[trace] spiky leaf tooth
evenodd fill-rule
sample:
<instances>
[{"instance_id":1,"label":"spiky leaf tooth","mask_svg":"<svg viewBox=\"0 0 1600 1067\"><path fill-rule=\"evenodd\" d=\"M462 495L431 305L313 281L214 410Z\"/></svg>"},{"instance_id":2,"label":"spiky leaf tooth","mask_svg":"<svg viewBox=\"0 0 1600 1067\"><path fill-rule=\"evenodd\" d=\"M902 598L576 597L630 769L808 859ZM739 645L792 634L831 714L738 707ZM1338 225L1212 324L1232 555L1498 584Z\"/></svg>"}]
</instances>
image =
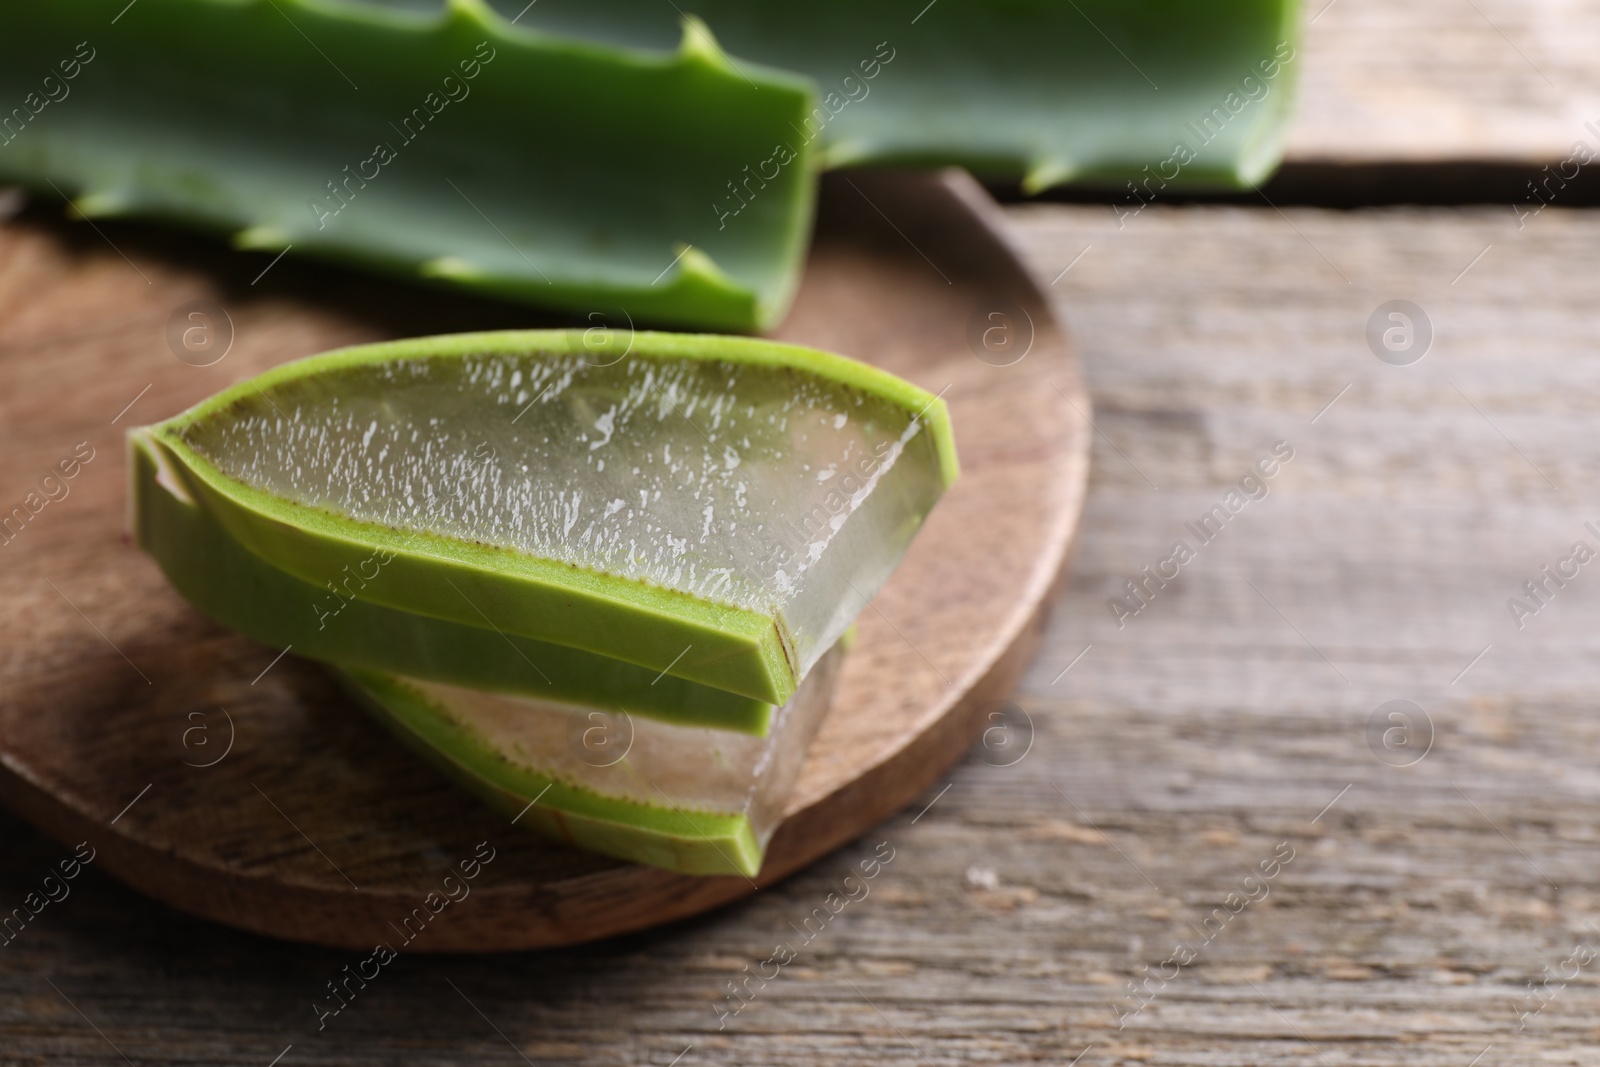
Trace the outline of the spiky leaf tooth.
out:
<instances>
[{"instance_id":1,"label":"spiky leaf tooth","mask_svg":"<svg viewBox=\"0 0 1600 1067\"><path fill-rule=\"evenodd\" d=\"M389 608L575 648L779 705L883 583L957 469L947 413L939 399L882 371L815 350L741 338L573 330L464 335L357 347L280 366L137 435L159 475L252 555L314 587L383 557L383 579L366 582L355 595Z\"/></svg>"},{"instance_id":2,"label":"spiky leaf tooth","mask_svg":"<svg viewBox=\"0 0 1600 1067\"><path fill-rule=\"evenodd\" d=\"M498 696L367 671L350 671L344 675L353 692L407 744L476 794L516 818L519 825L592 851L690 874L755 876L801 769L807 747L830 702L843 649L836 648L823 657L791 700L776 713L772 733L763 739L634 719L608 711Z\"/></svg>"},{"instance_id":3,"label":"spiky leaf tooth","mask_svg":"<svg viewBox=\"0 0 1600 1067\"><path fill-rule=\"evenodd\" d=\"M130 523L138 545L153 556L177 589L211 619L249 637L300 656L359 670L402 673L423 680L616 710L673 723L766 736L775 709L772 704L569 647L497 631L489 618L472 625L401 610L362 598L369 585L387 580L385 557L378 553L315 584L273 566L242 547L186 490L182 478L142 429L130 432Z\"/></svg>"},{"instance_id":4,"label":"spiky leaf tooth","mask_svg":"<svg viewBox=\"0 0 1600 1067\"><path fill-rule=\"evenodd\" d=\"M907 5L838 0L751 3L747 0L701 0L694 7L740 66L747 59L806 73L816 80L822 97L788 144L823 143L828 164L964 165L984 173L1026 180L1029 192L1067 181L1152 183L1140 198L1165 188L1251 185L1265 178L1281 154L1293 84L1301 5L1295 0L1055 0L941 0ZM677 34L672 8L655 0L540 0L521 20L550 32L635 47L671 49ZM425 9L439 0L366 0L373 3ZM521 10L525 0L491 0L503 12Z\"/></svg>"},{"instance_id":5,"label":"spiky leaf tooth","mask_svg":"<svg viewBox=\"0 0 1600 1067\"><path fill-rule=\"evenodd\" d=\"M150 215L231 234L239 247L313 256L581 313L622 307L632 320L750 331L777 321L792 295L809 230L815 179L809 149L800 148L781 167L751 179L747 168L766 159L808 112L813 98L805 81L747 63L733 70L702 24L688 22L681 51L658 55L554 38L513 25L477 0L456 0L443 11L409 12L318 0L73 0L61 3L0 5L0 106L15 108L0 114L0 179L72 197L80 215ZM747 206L732 218L720 206L731 188L743 188Z\"/></svg>"}]
</instances>

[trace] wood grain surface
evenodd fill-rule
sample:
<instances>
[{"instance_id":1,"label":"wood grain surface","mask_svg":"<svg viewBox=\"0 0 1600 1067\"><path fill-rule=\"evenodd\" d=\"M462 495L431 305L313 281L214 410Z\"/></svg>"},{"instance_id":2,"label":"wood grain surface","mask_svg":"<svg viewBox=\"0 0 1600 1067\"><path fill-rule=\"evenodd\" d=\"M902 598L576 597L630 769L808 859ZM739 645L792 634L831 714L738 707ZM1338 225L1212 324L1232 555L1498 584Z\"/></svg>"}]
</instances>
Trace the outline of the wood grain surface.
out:
<instances>
[{"instance_id":1,"label":"wood grain surface","mask_svg":"<svg viewBox=\"0 0 1600 1067\"><path fill-rule=\"evenodd\" d=\"M390 317L329 319L315 308L316 286L284 271L277 300L221 290L225 277L159 262L131 241L74 252L61 230L22 223L0 233L0 303L55 310L13 330L0 364L4 491L26 505L7 532L0 596L19 611L2 629L9 654L0 684L0 798L65 842L92 841L101 868L173 906L222 922L295 940L370 950L381 942L432 952L524 949L593 939L692 914L757 890L753 879L690 877L605 859L538 839L457 789L385 735L320 668L212 627L171 589L152 562L122 542L121 429L174 414L226 383L356 336L404 335ZM992 226L1000 213L965 173L945 176L860 175L830 182L805 282L781 336L868 359L945 396L956 425L965 474L937 506L900 569L870 606L759 880L773 883L901 810L962 753L1031 656L1081 508L1089 430L1077 367L1044 299ZM176 358L162 338L167 313L193 299L214 299L237 319L235 345ZM466 906L422 905L459 863L492 854ZM988 328L1016 333L995 354L972 341Z\"/></svg>"},{"instance_id":2,"label":"wood grain surface","mask_svg":"<svg viewBox=\"0 0 1600 1067\"><path fill-rule=\"evenodd\" d=\"M1202 1064L1233 1063L1497 1065L1591 1062L1600 992L1595 966L1563 967L1600 917L1600 880L1594 872L1600 573L1588 566L1519 632L1505 602L1597 522L1595 423L1600 397L1591 279L1600 263L1600 218L1555 210L1514 236L1496 211L1275 212L1233 209L1151 209L1118 232L1103 208L1045 207L1011 213L1039 274L1052 279L1092 245L1054 287L1098 399L1093 474L1073 578L1017 701L1036 727L1031 750L1011 767L974 757L877 832L764 893L702 919L577 949L484 958L403 956L320 1032L313 1004L359 953L294 947L185 919L89 871L0 955L0 1062L85 1064L154 1063L293 1064L728 1064L899 1063ZM1295 457L1150 606L1119 629L1106 603L1280 439ZM1214 913L1284 841L1294 858L1120 1031L1129 981L1155 970ZM1409 368L1379 363L1363 338L1370 311L1393 297L1419 302L1438 328L1433 351ZM1375 708L1393 698L1416 701L1433 721L1433 747L1411 768L1380 762L1365 734ZM18 903L69 850L9 821L0 902ZM865 895L819 926L814 915L883 844L894 852ZM761 970L781 942L797 954L734 1015L727 984ZM1527 983L1546 981L1546 1008L1528 1018Z\"/></svg>"},{"instance_id":3,"label":"wood grain surface","mask_svg":"<svg viewBox=\"0 0 1600 1067\"><path fill-rule=\"evenodd\" d=\"M1594 59L1595 42L1600 40L1600 6L1572 0L1304 0L1306 28L1297 119L1288 143L1289 162L1383 163L1402 162L1449 163L1480 161L1542 165L1568 159L1573 142L1583 140L1600 156L1600 134L1585 129L1586 123L1600 123L1600 66Z\"/></svg>"},{"instance_id":4,"label":"wood grain surface","mask_svg":"<svg viewBox=\"0 0 1600 1067\"><path fill-rule=\"evenodd\" d=\"M577 949L497 957L405 957L321 1032L311 1005L355 954L288 946L188 920L89 872L0 956L0 1061L33 1064L159 1063L292 1064L736 1064L1421 1065L1451 1067L1596 1063L1597 966L1573 950L1598 947L1596 708L1600 700L1600 574L1588 566L1518 630L1506 603L1595 524L1600 370L1593 310L1600 216L1552 207L1519 232L1508 210L1257 210L1149 209L1117 231L1106 208L1015 208L1010 214L1036 269L1053 287L1096 397L1094 467L1072 580L1018 695L1036 730L1027 758L1003 768L976 755L879 832L747 902L677 926ZM1338 0L1310 30L1304 96L1290 157L1550 160L1592 115L1594 5L1546 0ZM1106 602L1224 494L1277 439L1291 442L1296 456L1160 596L1119 630ZM1372 310L1392 298L1416 301L1439 328L1434 350L1409 368L1380 364L1363 336ZM1175 943L1205 940L1206 921L1284 841L1295 856L1136 1016L1126 983L1168 973ZM68 852L19 822L1 822L0 904L18 901ZM1416 701L1433 722L1433 746L1410 768L1382 741L1367 738L1375 709L1395 698ZM807 941L804 923L884 841L895 852L870 889ZM781 940L799 951L735 1016L727 984L759 971ZM1522 50L1573 97L1558 99L1516 51Z\"/></svg>"}]
</instances>

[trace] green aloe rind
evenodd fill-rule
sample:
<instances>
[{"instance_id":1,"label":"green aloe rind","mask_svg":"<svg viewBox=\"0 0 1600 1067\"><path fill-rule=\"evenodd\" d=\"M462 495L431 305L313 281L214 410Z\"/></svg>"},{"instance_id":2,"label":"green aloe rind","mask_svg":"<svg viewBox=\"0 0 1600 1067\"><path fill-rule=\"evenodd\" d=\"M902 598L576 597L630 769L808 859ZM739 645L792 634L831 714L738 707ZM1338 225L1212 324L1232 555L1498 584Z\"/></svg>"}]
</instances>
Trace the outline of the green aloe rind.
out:
<instances>
[{"instance_id":1,"label":"green aloe rind","mask_svg":"<svg viewBox=\"0 0 1600 1067\"><path fill-rule=\"evenodd\" d=\"M721 603L669 588L500 547L360 521L284 499L225 474L188 442L198 429L213 426L283 387L330 380L343 373L497 356L582 357L594 342L593 331L526 331L433 338L356 347L287 364L227 390L171 420L140 432L138 439L179 492L205 511L247 552L315 587L383 551L385 579L360 590L360 598L378 605L479 628L487 618L501 632L571 647L775 705L788 701L813 656L801 657L785 619L779 614ZM923 479L938 488L955 479L957 467L947 410L938 398L881 370L817 350L740 338L640 333L629 337L631 359L653 362L645 370L682 361L702 362L708 371L737 365L780 376L784 385L816 379L900 412L910 431L925 431L922 456L934 467ZM829 632L812 635L825 648L840 635L898 558L883 557L867 572L840 572L862 599L847 605L830 605ZM918 522L933 500L919 498L898 513ZM899 467L915 469L918 461L908 457ZM914 525L897 533L909 541Z\"/></svg>"},{"instance_id":2,"label":"green aloe rind","mask_svg":"<svg viewBox=\"0 0 1600 1067\"><path fill-rule=\"evenodd\" d=\"M572 648L397 609L360 598L360 591L381 575L382 557L353 572L340 572L319 587L272 566L237 543L207 511L163 481L160 454L145 435L135 430L130 439L132 529L138 544L154 558L180 593L214 621L263 643L292 650L296 655L358 670L399 673L427 680L627 712L670 722L766 736L774 709L771 704Z\"/></svg>"},{"instance_id":3,"label":"green aloe rind","mask_svg":"<svg viewBox=\"0 0 1600 1067\"><path fill-rule=\"evenodd\" d=\"M0 179L71 197L81 215L162 218L232 235L239 247L317 257L585 314L738 331L762 328L779 320L794 291L809 230L815 179L809 148L789 152L733 227L703 210L752 159L765 159L814 101L805 80L749 64L731 65L701 24L687 19L679 48L664 56L554 37L513 24L478 0L449 0L441 12L405 12L323 0L63 0L0 5L0 107Z\"/></svg>"},{"instance_id":4,"label":"green aloe rind","mask_svg":"<svg viewBox=\"0 0 1600 1067\"><path fill-rule=\"evenodd\" d=\"M584 848L685 873L755 875L803 769L807 749L830 704L844 654L840 645L825 654L794 696L775 716L770 738L737 737L711 729L646 723L588 708L534 699L500 696L383 673L350 670L341 674L352 690L400 738L470 790L511 815L518 824Z\"/></svg>"},{"instance_id":5,"label":"green aloe rind","mask_svg":"<svg viewBox=\"0 0 1600 1067\"><path fill-rule=\"evenodd\" d=\"M946 0L864 4L854 0L790 3L702 0L691 9L707 22L731 55L803 73L817 81L819 101L785 141L792 149L819 144L829 165L961 165L989 175L1019 178L1030 192L1065 182L1136 183L1143 199L1164 188L1248 187L1264 179L1281 156L1293 89L1301 4L1294 0ZM553 33L632 47L670 49L675 34L672 9L653 0L540 0L522 20ZM717 200L715 211L743 218L745 191L737 185ZM367 0L381 5L428 9L438 0ZM503 12L523 8L523 0L491 0Z\"/></svg>"},{"instance_id":6,"label":"green aloe rind","mask_svg":"<svg viewBox=\"0 0 1600 1067\"><path fill-rule=\"evenodd\" d=\"M366 671L349 671L345 676L353 693L408 746L485 801L518 819L519 825L567 843L615 857L696 875L739 874L750 877L759 872L764 850L746 814L700 812L639 803L594 792L518 766L444 714L417 689L402 678Z\"/></svg>"}]
</instances>

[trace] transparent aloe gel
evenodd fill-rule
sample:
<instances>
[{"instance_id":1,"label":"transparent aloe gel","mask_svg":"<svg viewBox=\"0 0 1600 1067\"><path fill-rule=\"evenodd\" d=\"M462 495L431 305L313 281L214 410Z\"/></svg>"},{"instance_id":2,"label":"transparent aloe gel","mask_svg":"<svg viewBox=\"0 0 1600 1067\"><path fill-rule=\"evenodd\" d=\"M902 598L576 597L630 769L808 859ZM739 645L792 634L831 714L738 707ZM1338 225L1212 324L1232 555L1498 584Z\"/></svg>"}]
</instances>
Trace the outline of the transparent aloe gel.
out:
<instances>
[{"instance_id":1,"label":"transparent aloe gel","mask_svg":"<svg viewBox=\"0 0 1600 1067\"><path fill-rule=\"evenodd\" d=\"M432 339L444 352L413 342L333 353L305 373L269 374L155 429L179 466L196 470L229 533L274 565L311 582L339 559L281 528L318 526L348 538L473 565L450 573L413 569L400 582L374 582L361 597L481 627L491 615L466 592L487 567L538 564L538 587L582 586L597 595L569 612L562 598L507 598L494 628L578 647L780 704L883 584L956 471L943 404L898 379L836 356L745 339L639 334L626 355L595 359L565 332Z\"/></svg>"},{"instance_id":2,"label":"transparent aloe gel","mask_svg":"<svg viewBox=\"0 0 1600 1067\"><path fill-rule=\"evenodd\" d=\"M140 544L154 557L175 587L197 608L220 624L273 647L292 649L293 655L372 672L403 671L410 676L505 693L523 693L555 701L625 709L633 714L763 736L769 728L774 705L590 652L399 609L361 598L363 589L387 579L381 553L316 585L273 566L240 545L186 491L141 430L130 434L133 512L130 523Z\"/></svg>"},{"instance_id":3,"label":"transparent aloe gel","mask_svg":"<svg viewBox=\"0 0 1600 1067\"><path fill-rule=\"evenodd\" d=\"M362 671L348 673L353 687L385 723L407 742L473 791L517 819L518 824L592 850L685 873L755 875L803 765L805 753L830 702L843 652L838 645L821 658L792 699L776 712L767 737L662 722L607 709L589 708Z\"/></svg>"},{"instance_id":4,"label":"transparent aloe gel","mask_svg":"<svg viewBox=\"0 0 1600 1067\"><path fill-rule=\"evenodd\" d=\"M287 364L224 391L172 420L130 432L134 531L183 594L225 625L337 665L356 691L417 750L534 829L598 852L691 874L755 874L836 683L840 638L896 564L957 469L947 412L939 399L883 371L823 352L748 338L586 331L530 331L428 338L347 349Z\"/></svg>"}]
</instances>

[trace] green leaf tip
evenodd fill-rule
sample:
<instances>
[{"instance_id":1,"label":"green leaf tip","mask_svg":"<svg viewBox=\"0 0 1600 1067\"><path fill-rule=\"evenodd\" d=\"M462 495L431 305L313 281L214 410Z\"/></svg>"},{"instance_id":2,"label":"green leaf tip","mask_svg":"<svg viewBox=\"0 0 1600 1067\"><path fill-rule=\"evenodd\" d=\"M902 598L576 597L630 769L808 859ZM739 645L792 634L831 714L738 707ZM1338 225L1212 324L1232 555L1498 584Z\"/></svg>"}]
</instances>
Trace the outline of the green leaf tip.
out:
<instances>
[{"instance_id":1,"label":"green leaf tip","mask_svg":"<svg viewBox=\"0 0 1600 1067\"><path fill-rule=\"evenodd\" d=\"M291 237L280 229L267 225L257 225L238 231L231 238L232 247L242 250L269 251L283 251L292 241Z\"/></svg>"},{"instance_id":2,"label":"green leaf tip","mask_svg":"<svg viewBox=\"0 0 1600 1067\"><path fill-rule=\"evenodd\" d=\"M446 0L446 11L451 16L486 27L499 29L509 24L483 0Z\"/></svg>"},{"instance_id":3,"label":"green leaf tip","mask_svg":"<svg viewBox=\"0 0 1600 1067\"><path fill-rule=\"evenodd\" d=\"M682 33L678 54L683 62L697 62L721 70L730 71L734 69L728 57L705 22L693 15L684 14L681 21Z\"/></svg>"},{"instance_id":4,"label":"green leaf tip","mask_svg":"<svg viewBox=\"0 0 1600 1067\"><path fill-rule=\"evenodd\" d=\"M738 285L715 261L712 257L697 247L689 245L682 247L670 276L680 282L706 285L718 288L732 287Z\"/></svg>"},{"instance_id":5,"label":"green leaf tip","mask_svg":"<svg viewBox=\"0 0 1600 1067\"><path fill-rule=\"evenodd\" d=\"M70 216L79 219L85 219L112 217L129 213L133 206L130 198L118 191L112 190L98 190L85 193L69 201L68 212Z\"/></svg>"},{"instance_id":6,"label":"green leaf tip","mask_svg":"<svg viewBox=\"0 0 1600 1067\"><path fill-rule=\"evenodd\" d=\"M419 273L422 277L466 281L474 281L488 277L485 271L468 261L458 256L443 256L424 262L419 269Z\"/></svg>"},{"instance_id":7,"label":"green leaf tip","mask_svg":"<svg viewBox=\"0 0 1600 1067\"><path fill-rule=\"evenodd\" d=\"M1039 160L1029 165L1022 180L1022 190L1025 195L1032 196L1052 187L1070 182L1078 173L1078 168L1071 164L1052 160Z\"/></svg>"},{"instance_id":8,"label":"green leaf tip","mask_svg":"<svg viewBox=\"0 0 1600 1067\"><path fill-rule=\"evenodd\" d=\"M859 138L825 143L815 154L817 165L824 169L833 169L873 163L879 154L877 148L871 140Z\"/></svg>"}]
</instances>

